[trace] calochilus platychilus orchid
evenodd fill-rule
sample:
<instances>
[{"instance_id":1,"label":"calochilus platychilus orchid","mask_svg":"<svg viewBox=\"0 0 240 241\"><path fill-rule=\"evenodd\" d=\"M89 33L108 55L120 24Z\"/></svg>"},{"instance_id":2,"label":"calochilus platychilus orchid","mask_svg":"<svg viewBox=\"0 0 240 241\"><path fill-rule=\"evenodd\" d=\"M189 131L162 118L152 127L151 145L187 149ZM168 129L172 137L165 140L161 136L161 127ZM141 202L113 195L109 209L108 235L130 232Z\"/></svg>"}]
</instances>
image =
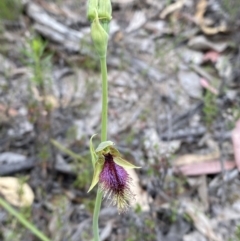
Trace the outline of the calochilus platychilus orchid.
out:
<instances>
[{"instance_id":1,"label":"calochilus platychilus orchid","mask_svg":"<svg viewBox=\"0 0 240 241\"><path fill-rule=\"evenodd\" d=\"M101 143L96 150L94 150L91 137L90 144L90 149L93 163L94 167L94 171L92 183L89 189L90 192L98 182L100 187L100 188L104 194L104 196L111 200L112 204L117 206L119 213L124 212L128 208L130 200L134 195L130 188L132 179L129 175L126 170L128 168L140 168L132 164L122 158L120 152L114 147L114 143L111 141L106 141Z\"/></svg>"}]
</instances>

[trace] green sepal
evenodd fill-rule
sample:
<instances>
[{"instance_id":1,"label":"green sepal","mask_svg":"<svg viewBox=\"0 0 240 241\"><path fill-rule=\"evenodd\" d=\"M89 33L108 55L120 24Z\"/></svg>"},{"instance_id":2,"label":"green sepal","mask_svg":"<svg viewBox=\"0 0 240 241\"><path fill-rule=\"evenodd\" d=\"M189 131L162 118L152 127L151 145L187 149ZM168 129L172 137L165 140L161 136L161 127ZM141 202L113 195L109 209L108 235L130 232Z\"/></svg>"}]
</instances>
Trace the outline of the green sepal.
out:
<instances>
[{"instance_id":1,"label":"green sepal","mask_svg":"<svg viewBox=\"0 0 240 241\"><path fill-rule=\"evenodd\" d=\"M105 149L110 146L113 146L115 144L111 141L103 141L105 142L101 142L95 151L98 152L99 152Z\"/></svg>"},{"instance_id":2,"label":"green sepal","mask_svg":"<svg viewBox=\"0 0 240 241\"><path fill-rule=\"evenodd\" d=\"M113 146L111 146L109 147L111 155L113 155L115 157L121 157L121 155L119 151Z\"/></svg>"},{"instance_id":3,"label":"green sepal","mask_svg":"<svg viewBox=\"0 0 240 241\"><path fill-rule=\"evenodd\" d=\"M89 146L91 157L93 168L95 168L95 164L97 160L97 155L94 149L93 143L92 139L93 141L93 137L94 137L98 134L93 134L95 135L91 135L93 136L91 137L89 142Z\"/></svg>"},{"instance_id":4,"label":"green sepal","mask_svg":"<svg viewBox=\"0 0 240 241\"><path fill-rule=\"evenodd\" d=\"M113 158L113 159L115 163L124 168L140 168L142 167L138 167L130 163L122 158L118 156L116 157Z\"/></svg>"},{"instance_id":5,"label":"green sepal","mask_svg":"<svg viewBox=\"0 0 240 241\"><path fill-rule=\"evenodd\" d=\"M99 159L95 164L94 172L92 182L90 187L88 191L89 192L93 189L98 182L99 180L99 176L101 172L103 167L104 161L103 159Z\"/></svg>"}]
</instances>

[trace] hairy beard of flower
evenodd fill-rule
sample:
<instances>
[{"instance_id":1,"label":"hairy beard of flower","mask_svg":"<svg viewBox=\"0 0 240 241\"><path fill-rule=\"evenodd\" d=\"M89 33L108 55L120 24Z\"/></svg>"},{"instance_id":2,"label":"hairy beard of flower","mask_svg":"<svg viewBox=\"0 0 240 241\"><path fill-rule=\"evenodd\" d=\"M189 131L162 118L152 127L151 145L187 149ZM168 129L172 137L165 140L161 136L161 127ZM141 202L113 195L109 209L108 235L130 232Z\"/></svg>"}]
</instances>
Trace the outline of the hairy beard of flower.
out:
<instances>
[{"instance_id":1,"label":"hairy beard of flower","mask_svg":"<svg viewBox=\"0 0 240 241\"><path fill-rule=\"evenodd\" d=\"M108 198L112 199L112 201L113 205L117 205L117 207L120 213L125 211L128 207L130 198L134 197L129 187L130 183L131 183L131 179L125 169L114 162L113 156L109 153L104 156L105 157L105 161L103 167L103 168L100 174L99 179L100 186L104 193L104 196Z\"/></svg>"}]
</instances>

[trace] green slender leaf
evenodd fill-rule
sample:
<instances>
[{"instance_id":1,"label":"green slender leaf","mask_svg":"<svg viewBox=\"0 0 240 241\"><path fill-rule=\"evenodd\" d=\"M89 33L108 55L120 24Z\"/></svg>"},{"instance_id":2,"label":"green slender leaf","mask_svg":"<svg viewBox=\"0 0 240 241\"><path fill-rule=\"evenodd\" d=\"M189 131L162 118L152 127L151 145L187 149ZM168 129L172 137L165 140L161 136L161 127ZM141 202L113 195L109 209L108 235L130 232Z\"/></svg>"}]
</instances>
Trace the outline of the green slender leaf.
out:
<instances>
[{"instance_id":1,"label":"green slender leaf","mask_svg":"<svg viewBox=\"0 0 240 241\"><path fill-rule=\"evenodd\" d=\"M81 156L73 152L69 149L65 147L61 144L55 140L53 140L52 138L51 143L60 150L65 153L71 157L75 160L82 161L82 162L86 162L86 160Z\"/></svg>"},{"instance_id":2,"label":"green slender leaf","mask_svg":"<svg viewBox=\"0 0 240 241\"><path fill-rule=\"evenodd\" d=\"M9 204L3 199L0 196L0 204L6 211L12 215L24 226L30 231L37 237L42 241L52 241L44 234L35 226L24 217L21 213L16 210Z\"/></svg>"}]
</instances>

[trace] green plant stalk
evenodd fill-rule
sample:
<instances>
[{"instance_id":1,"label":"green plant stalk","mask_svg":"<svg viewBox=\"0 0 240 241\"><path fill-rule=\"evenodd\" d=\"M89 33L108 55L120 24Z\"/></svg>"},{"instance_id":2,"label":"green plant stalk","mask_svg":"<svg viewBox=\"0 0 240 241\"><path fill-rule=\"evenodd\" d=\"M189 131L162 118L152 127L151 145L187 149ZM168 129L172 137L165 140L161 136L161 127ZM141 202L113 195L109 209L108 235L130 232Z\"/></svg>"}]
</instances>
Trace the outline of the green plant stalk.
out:
<instances>
[{"instance_id":1,"label":"green plant stalk","mask_svg":"<svg viewBox=\"0 0 240 241\"><path fill-rule=\"evenodd\" d=\"M107 135L108 117L108 89L107 70L107 64L106 57L102 57L104 58L100 58L101 69L102 81L102 111L101 130L101 142L106 141L107 141Z\"/></svg>"},{"instance_id":2,"label":"green plant stalk","mask_svg":"<svg viewBox=\"0 0 240 241\"><path fill-rule=\"evenodd\" d=\"M99 234L99 223L98 225L99 214L101 206L102 199L103 195L102 191L98 188L97 194L95 202L94 210L93 221L93 229L94 241L100 241Z\"/></svg>"},{"instance_id":3,"label":"green plant stalk","mask_svg":"<svg viewBox=\"0 0 240 241\"><path fill-rule=\"evenodd\" d=\"M9 213L15 217L16 217L19 222L28 229L36 236L41 240L44 241L52 241L48 238L32 224L28 221L18 212L8 204L5 200L0 197L0 205Z\"/></svg>"},{"instance_id":4,"label":"green plant stalk","mask_svg":"<svg viewBox=\"0 0 240 241\"><path fill-rule=\"evenodd\" d=\"M107 66L106 57L102 57L104 58L100 58L101 69L102 81L102 110L101 129L101 142L106 141L107 139L107 135L108 115L108 89L107 70ZM98 222L100 209L103 195L103 194L99 187L98 189L95 204L93 218L93 227L94 241L100 241L99 234L99 227Z\"/></svg>"}]
</instances>

